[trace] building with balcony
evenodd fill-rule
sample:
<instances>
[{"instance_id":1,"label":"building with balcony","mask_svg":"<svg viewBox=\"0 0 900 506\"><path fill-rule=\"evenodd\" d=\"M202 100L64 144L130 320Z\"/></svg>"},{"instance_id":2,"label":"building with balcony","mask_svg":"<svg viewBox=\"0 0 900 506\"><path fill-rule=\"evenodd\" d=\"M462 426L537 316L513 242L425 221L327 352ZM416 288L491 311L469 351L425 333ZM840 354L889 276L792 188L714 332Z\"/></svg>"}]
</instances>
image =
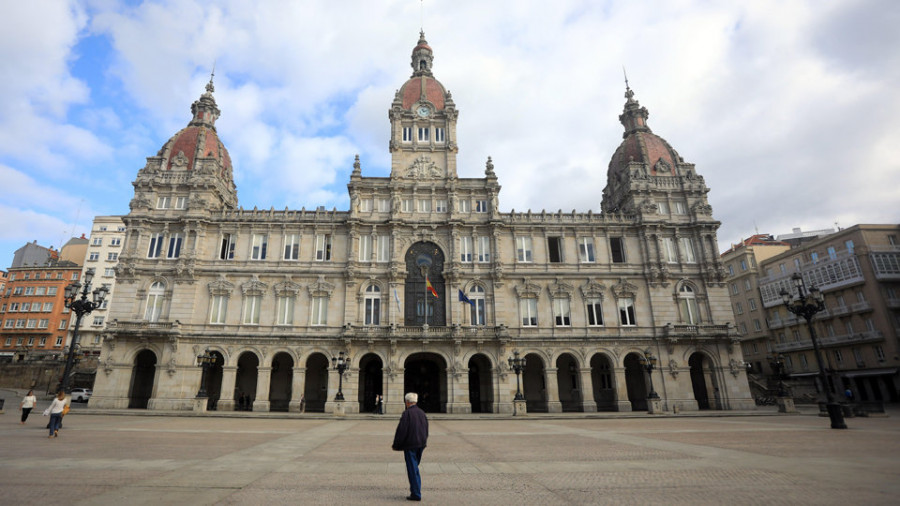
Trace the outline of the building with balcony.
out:
<instances>
[{"instance_id":1,"label":"building with balcony","mask_svg":"<svg viewBox=\"0 0 900 506\"><path fill-rule=\"evenodd\" d=\"M807 287L817 286L825 296L825 310L817 314L813 324L822 351L828 378L827 388L840 395L848 388L854 391L857 399L898 402L900 357L900 302L900 225L855 225L797 247L760 263L764 275L759 282L760 297L767 316L774 351L783 354L789 370L794 378L814 378L818 370L805 320L796 318L784 307L780 293L782 289L792 291L791 277L796 271L802 275Z\"/></svg>"},{"instance_id":2,"label":"building with balcony","mask_svg":"<svg viewBox=\"0 0 900 506\"><path fill-rule=\"evenodd\" d=\"M137 174L129 213L122 218L127 230L116 265L116 290L108 311L92 407L194 410L194 398L204 377L209 409L233 410L247 397L254 411L292 411L333 411L338 388L342 388L345 412L372 410L376 395L383 394L387 413L402 412L404 391L419 392L419 404L430 413L512 412L518 377L506 361L517 351L527 362L520 381L529 411L647 410L650 382L642 361L648 352L659 360L651 379L665 409L753 409L716 236L719 223L713 218L703 177L647 125L648 113L626 85L622 141L611 160L600 212L501 212L500 185L489 156L481 178L460 178L457 173L457 109L454 99L432 72L433 52L422 33L412 52L412 72L389 104L391 170L387 176L368 176L359 157L349 171L349 210L239 208L231 159L215 128L219 113L212 80L191 109L193 117ZM351 365L341 379L330 364L342 352ZM197 356L208 352L214 361L205 376L197 364Z\"/></svg>"},{"instance_id":3,"label":"building with balcony","mask_svg":"<svg viewBox=\"0 0 900 506\"><path fill-rule=\"evenodd\" d=\"M96 216L94 220L83 259L83 272L81 277L87 269L94 269L95 276L92 282L92 289L97 289L105 285L109 292L101 307L97 308L83 319L79 332L79 345L82 356L99 356L100 352L102 335L108 322L108 306L114 296L115 278L115 270L125 237L125 226L120 216ZM68 341L72 340L72 333L70 328L70 335Z\"/></svg>"}]
</instances>

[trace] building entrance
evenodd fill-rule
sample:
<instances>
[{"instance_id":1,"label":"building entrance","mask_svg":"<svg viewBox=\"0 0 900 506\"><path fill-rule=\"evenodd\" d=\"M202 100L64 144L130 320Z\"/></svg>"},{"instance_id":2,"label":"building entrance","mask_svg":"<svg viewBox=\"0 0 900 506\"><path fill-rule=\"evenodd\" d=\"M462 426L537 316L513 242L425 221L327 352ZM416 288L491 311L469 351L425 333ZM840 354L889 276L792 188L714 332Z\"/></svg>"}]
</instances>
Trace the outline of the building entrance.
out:
<instances>
[{"instance_id":1,"label":"building entrance","mask_svg":"<svg viewBox=\"0 0 900 506\"><path fill-rule=\"evenodd\" d=\"M152 395L153 387L155 376L157 359L155 353L150 350L143 350L136 356L133 370L129 396L129 408L138 409L147 409L149 401Z\"/></svg>"},{"instance_id":2,"label":"building entrance","mask_svg":"<svg viewBox=\"0 0 900 506\"><path fill-rule=\"evenodd\" d=\"M405 362L404 377L404 393L413 392L418 394L418 406L426 412L435 413L446 412L447 393L446 376L446 364L443 358L438 355L430 353L417 353L409 357Z\"/></svg>"}]
</instances>

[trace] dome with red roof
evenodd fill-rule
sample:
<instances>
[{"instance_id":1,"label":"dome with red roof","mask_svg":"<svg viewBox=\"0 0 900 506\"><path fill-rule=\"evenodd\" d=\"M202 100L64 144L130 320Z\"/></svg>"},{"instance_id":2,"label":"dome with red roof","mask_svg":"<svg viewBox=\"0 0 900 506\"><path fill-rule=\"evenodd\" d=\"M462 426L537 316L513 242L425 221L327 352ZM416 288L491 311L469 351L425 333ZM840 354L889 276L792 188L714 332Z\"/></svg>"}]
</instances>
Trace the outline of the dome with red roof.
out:
<instances>
[{"instance_id":1,"label":"dome with red roof","mask_svg":"<svg viewBox=\"0 0 900 506\"><path fill-rule=\"evenodd\" d=\"M623 113L619 118L625 128L624 139L613 155L609 165L608 173L611 177L623 170L629 163L636 163L646 165L649 175L670 176L675 175L675 166L684 162L667 141L653 133L647 125L646 121L649 115L648 111L633 99L634 92L627 87L626 95L627 101Z\"/></svg>"},{"instance_id":2,"label":"dome with red roof","mask_svg":"<svg viewBox=\"0 0 900 506\"><path fill-rule=\"evenodd\" d=\"M397 97L403 109L410 110L418 103L429 102L438 112L445 109L448 92L440 82L434 78L432 73L433 51L425 39L424 32L420 32L420 37L412 52L411 59L411 65L414 71L410 79L403 84L397 93Z\"/></svg>"}]
</instances>

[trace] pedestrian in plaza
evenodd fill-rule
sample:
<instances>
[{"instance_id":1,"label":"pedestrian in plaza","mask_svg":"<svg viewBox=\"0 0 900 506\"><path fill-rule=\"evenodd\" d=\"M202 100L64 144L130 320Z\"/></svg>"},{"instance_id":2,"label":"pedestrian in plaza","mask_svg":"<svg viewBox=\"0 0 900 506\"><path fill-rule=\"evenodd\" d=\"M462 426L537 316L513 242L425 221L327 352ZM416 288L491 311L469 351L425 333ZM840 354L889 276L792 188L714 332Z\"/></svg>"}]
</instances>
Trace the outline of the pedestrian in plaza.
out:
<instances>
[{"instance_id":1,"label":"pedestrian in plaza","mask_svg":"<svg viewBox=\"0 0 900 506\"><path fill-rule=\"evenodd\" d=\"M64 391L60 390L50 406L44 411L44 415L50 415L49 434L48 438L58 437L58 431L60 427L64 411L67 406L66 403L66 396Z\"/></svg>"},{"instance_id":2,"label":"pedestrian in plaza","mask_svg":"<svg viewBox=\"0 0 900 506\"><path fill-rule=\"evenodd\" d=\"M373 414L380 414L381 398L380 394L376 394L375 397L374 407Z\"/></svg>"},{"instance_id":3,"label":"pedestrian in plaza","mask_svg":"<svg viewBox=\"0 0 900 506\"><path fill-rule=\"evenodd\" d=\"M20 405L20 410L22 411L21 420L21 424L25 424L28 417L35 405L37 400L34 395L33 390L29 390L27 394L23 399Z\"/></svg>"},{"instance_id":4,"label":"pedestrian in plaza","mask_svg":"<svg viewBox=\"0 0 900 506\"><path fill-rule=\"evenodd\" d=\"M851 389L849 388L848 387L845 391L845 396L848 402L853 402L853 393Z\"/></svg>"},{"instance_id":5,"label":"pedestrian in plaza","mask_svg":"<svg viewBox=\"0 0 900 506\"><path fill-rule=\"evenodd\" d=\"M410 485L410 495L405 498L411 501L421 501L421 478L419 470L419 465L422 455L427 443L428 433L428 421L425 412L417 406L418 398L417 393L407 393L404 397L406 409L401 416L391 448L396 451L403 451Z\"/></svg>"}]
</instances>

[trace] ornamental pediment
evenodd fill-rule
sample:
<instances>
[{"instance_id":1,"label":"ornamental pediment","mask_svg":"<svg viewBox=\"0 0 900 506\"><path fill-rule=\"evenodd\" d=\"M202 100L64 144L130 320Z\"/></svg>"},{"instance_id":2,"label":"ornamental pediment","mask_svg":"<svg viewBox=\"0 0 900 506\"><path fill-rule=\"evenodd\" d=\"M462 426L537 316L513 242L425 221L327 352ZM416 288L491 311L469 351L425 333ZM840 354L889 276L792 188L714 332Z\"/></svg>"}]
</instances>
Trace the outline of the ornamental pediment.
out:
<instances>
[{"instance_id":1,"label":"ornamental pediment","mask_svg":"<svg viewBox=\"0 0 900 506\"><path fill-rule=\"evenodd\" d=\"M264 295L268 287L268 285L260 281L256 275L253 275L251 280L241 285L242 293L245 295Z\"/></svg>"},{"instance_id":2,"label":"ornamental pediment","mask_svg":"<svg viewBox=\"0 0 900 506\"><path fill-rule=\"evenodd\" d=\"M441 169L437 167L436 163L428 157L424 155L415 160L407 169L404 177L412 179L434 179L444 177Z\"/></svg>"},{"instance_id":3,"label":"ornamental pediment","mask_svg":"<svg viewBox=\"0 0 900 506\"><path fill-rule=\"evenodd\" d=\"M539 298L541 290L541 286L531 282L529 278L524 278L522 283L518 284L514 287L517 295L520 298Z\"/></svg>"},{"instance_id":4,"label":"ornamental pediment","mask_svg":"<svg viewBox=\"0 0 900 506\"><path fill-rule=\"evenodd\" d=\"M622 298L635 298L638 290L637 286L630 283L623 278L620 278L618 283L612 286L611 288L614 294L617 299Z\"/></svg>"}]
</instances>

